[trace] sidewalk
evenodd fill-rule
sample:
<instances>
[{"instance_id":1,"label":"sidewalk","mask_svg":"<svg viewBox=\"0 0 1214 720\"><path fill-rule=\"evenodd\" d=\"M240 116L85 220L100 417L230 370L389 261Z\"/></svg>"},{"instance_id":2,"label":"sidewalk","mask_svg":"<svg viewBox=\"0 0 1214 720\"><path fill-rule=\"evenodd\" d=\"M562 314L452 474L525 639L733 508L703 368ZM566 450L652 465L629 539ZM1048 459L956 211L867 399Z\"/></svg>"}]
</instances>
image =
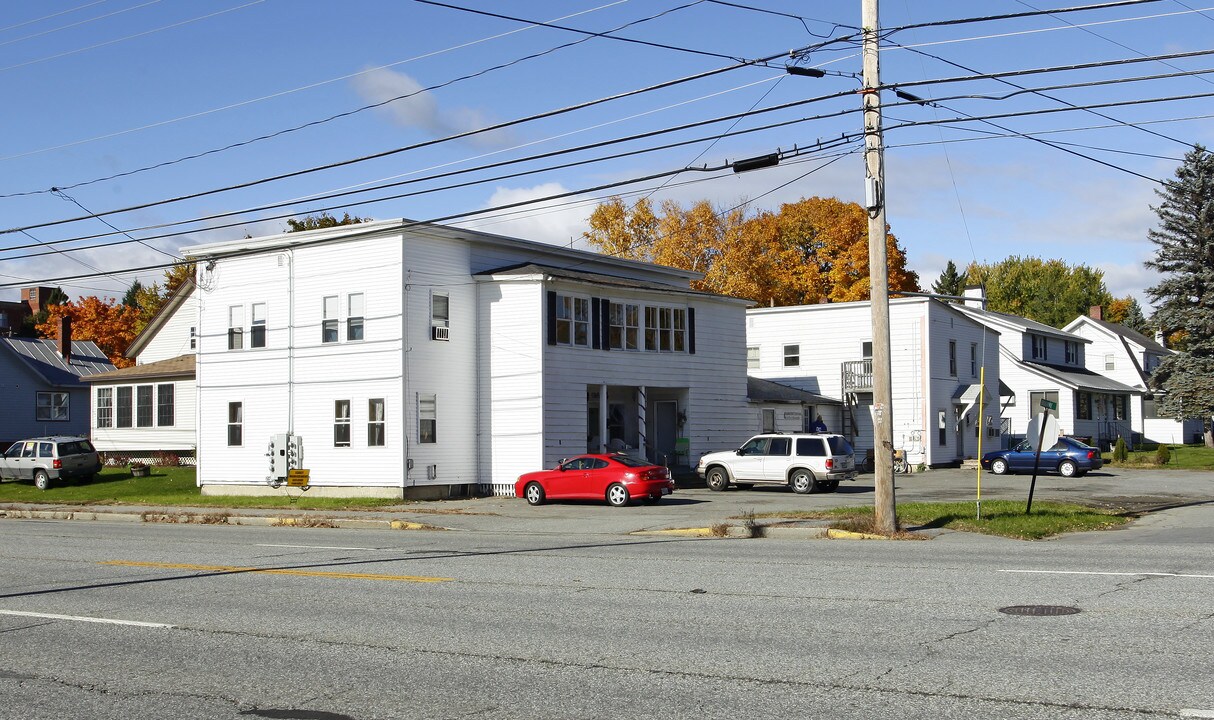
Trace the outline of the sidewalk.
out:
<instances>
[{"instance_id":1,"label":"sidewalk","mask_svg":"<svg viewBox=\"0 0 1214 720\"><path fill-rule=\"evenodd\" d=\"M798 495L784 488L757 488L745 491L714 492L680 477L678 490L658 504L616 508L596 502L555 502L533 507L521 499L496 497L416 502L362 511L182 507L78 506L31 504L0 504L0 518L142 523L186 523L293 527L549 534L566 536L650 534L705 536L751 537L758 526L766 537L808 538L825 537L825 521L781 520L780 513L873 504L873 475L862 474L856 481L843 483L836 493ZM1147 510L1214 501L1214 478L1211 473L1176 471L1120 471L1092 473L1081 478L1038 477L1035 498ZM957 469L894 476L897 502L975 502L977 473ZM1029 476L997 476L982 474L982 499L1027 499ZM750 515L764 516L747 522Z\"/></svg>"}]
</instances>

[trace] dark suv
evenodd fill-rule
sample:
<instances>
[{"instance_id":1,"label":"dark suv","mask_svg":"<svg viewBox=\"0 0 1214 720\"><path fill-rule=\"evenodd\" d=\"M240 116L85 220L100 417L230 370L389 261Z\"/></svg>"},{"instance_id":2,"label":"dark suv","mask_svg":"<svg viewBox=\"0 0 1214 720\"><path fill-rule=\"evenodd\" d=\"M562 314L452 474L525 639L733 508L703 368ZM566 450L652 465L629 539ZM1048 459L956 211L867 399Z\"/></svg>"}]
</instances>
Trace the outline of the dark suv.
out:
<instances>
[{"instance_id":1,"label":"dark suv","mask_svg":"<svg viewBox=\"0 0 1214 720\"><path fill-rule=\"evenodd\" d=\"M15 442L0 459L0 480L32 480L37 489L46 490L52 482L76 478L92 479L102 469L98 453L89 441L83 437L49 436L29 439Z\"/></svg>"}]
</instances>

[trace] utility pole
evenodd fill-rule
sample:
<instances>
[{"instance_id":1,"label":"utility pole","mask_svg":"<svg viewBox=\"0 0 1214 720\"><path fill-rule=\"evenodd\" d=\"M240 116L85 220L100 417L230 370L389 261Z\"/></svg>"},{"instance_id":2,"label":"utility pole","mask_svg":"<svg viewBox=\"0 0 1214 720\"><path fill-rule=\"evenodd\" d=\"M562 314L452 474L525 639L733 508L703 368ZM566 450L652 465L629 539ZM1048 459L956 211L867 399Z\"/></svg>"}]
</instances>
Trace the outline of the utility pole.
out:
<instances>
[{"instance_id":1,"label":"utility pole","mask_svg":"<svg viewBox=\"0 0 1214 720\"><path fill-rule=\"evenodd\" d=\"M861 92L865 135L866 203L869 219L868 227L873 355L873 405L875 500L874 515L877 530L889 533L896 530L896 513L893 481L892 382L890 347L888 270L882 128L880 97L878 29L878 0L862 0L862 33L863 87Z\"/></svg>"}]
</instances>

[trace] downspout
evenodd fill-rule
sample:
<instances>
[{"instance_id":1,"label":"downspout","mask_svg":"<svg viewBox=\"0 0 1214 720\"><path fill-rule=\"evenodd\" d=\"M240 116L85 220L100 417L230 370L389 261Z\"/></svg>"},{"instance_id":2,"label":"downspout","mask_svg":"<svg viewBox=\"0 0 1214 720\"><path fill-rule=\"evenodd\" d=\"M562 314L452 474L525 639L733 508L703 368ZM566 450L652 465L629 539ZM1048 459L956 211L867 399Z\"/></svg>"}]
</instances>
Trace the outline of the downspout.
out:
<instances>
[{"instance_id":1,"label":"downspout","mask_svg":"<svg viewBox=\"0 0 1214 720\"><path fill-rule=\"evenodd\" d=\"M287 349L288 365L287 378L288 406L287 433L293 436L294 430L295 401L293 380L294 376L294 310L295 306L294 295L294 248L289 248L286 252L288 267L288 338Z\"/></svg>"},{"instance_id":2,"label":"downspout","mask_svg":"<svg viewBox=\"0 0 1214 720\"><path fill-rule=\"evenodd\" d=\"M411 271L404 269L405 274L402 297L401 332L402 362L402 381L401 434L404 453L404 473L401 484L403 498L405 488L410 485L410 477L412 466L412 461L410 457L410 431L409 412L408 408L416 406L410 402L408 387L408 380L410 368L409 354L410 350L408 329L409 307L409 294L411 287L408 281ZM404 253L402 236L402 269L407 260L403 258Z\"/></svg>"}]
</instances>

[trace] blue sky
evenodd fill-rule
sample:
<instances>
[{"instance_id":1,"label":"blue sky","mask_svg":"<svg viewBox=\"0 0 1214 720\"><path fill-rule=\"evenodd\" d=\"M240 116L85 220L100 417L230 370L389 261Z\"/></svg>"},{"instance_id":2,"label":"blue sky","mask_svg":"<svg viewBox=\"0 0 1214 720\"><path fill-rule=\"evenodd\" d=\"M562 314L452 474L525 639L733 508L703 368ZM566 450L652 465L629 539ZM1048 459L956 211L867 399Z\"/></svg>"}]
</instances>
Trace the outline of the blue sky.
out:
<instances>
[{"instance_id":1,"label":"blue sky","mask_svg":"<svg viewBox=\"0 0 1214 720\"><path fill-rule=\"evenodd\" d=\"M459 0L450 4L597 33L614 31L632 43L408 0L327 2L299 0L46 0L0 8L0 86L6 99L0 145L0 227L32 229L0 235L0 299L15 299L22 285L50 282L75 295L120 296L135 276L124 271L168 261L181 246L281 232L286 222L271 217L334 204L363 217L428 220L774 152L824 146L773 168L749 173L689 172L457 221L479 230L584 247L580 237L594 204L611 194L769 209L813 194L861 201L864 174L859 142L859 47L848 39L860 23L860 0L807 3L802 0L585 0L502 2ZM1170 178L1191 143L1211 144L1214 84L1214 55L1114 64L1128 59L1209 50L1214 30L1214 2L1163 0L1081 12L899 30L885 34L881 79L936 104L907 104L885 91L888 221L927 288L947 263L996 262L1010 255L1056 258L1101 269L1114 296L1133 295L1148 307L1144 289L1159 279L1141 263L1152 255L1156 179ZM881 28L1071 6L1032 0L973 2L889 0L881 5ZM819 97L826 99L750 117L544 159L536 155ZM724 73L442 143L443 138L723 68ZM420 144L422 148L169 204L154 203ZM1029 93L990 77L945 83L939 80L1097 63L1099 67L1007 77L1022 89L1101 83ZM824 78L789 76L783 69L789 50L818 46L798 62L829 72ZM308 197L408 179L409 185L321 203ZM155 230L146 228L254 208L240 215ZM104 216L120 235L99 220L61 221L146 204L145 208ZM677 147L612 159L607 156L692 140ZM432 192L360 205L354 202L421 190ZM516 158L524 161L493 171L477 167ZM741 62L779 55L769 64L734 68ZM471 172L440 181L433 174L472 168ZM717 138L777 122L782 127ZM553 165L592 159L602 160L560 170ZM486 181L453 190L440 186L473 180ZM285 209L257 210L260 206L295 201ZM990 123L954 119L997 115ZM523 169L534 174L493 179Z\"/></svg>"}]
</instances>

